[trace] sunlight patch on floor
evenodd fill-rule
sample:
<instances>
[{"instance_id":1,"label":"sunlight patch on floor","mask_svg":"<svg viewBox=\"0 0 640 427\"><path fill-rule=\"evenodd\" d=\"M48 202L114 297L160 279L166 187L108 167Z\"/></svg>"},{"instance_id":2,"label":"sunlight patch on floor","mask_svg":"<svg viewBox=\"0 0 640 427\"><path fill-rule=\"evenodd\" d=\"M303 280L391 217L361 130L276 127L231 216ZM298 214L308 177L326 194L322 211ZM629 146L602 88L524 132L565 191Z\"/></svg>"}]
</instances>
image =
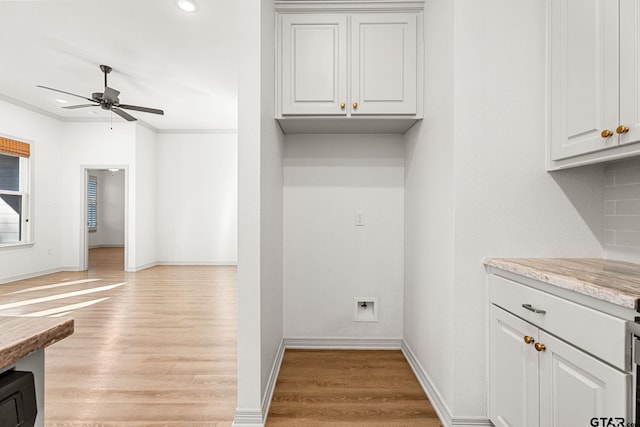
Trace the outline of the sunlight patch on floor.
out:
<instances>
[{"instance_id":1,"label":"sunlight patch on floor","mask_svg":"<svg viewBox=\"0 0 640 427\"><path fill-rule=\"evenodd\" d=\"M71 313L75 310L91 306L111 298L109 297L97 298L72 304L60 305L52 308L49 304L47 309L26 313L22 312L12 313L6 311L18 308L47 303L58 300L60 304L64 304L64 300L70 298L85 296L118 288L128 283L127 281L113 284L83 289L34 298L27 299L0 304L0 316L33 317L47 317L45 316L57 317ZM4 297L30 292L54 289L67 286L100 281L104 279L97 278L92 279L87 279L63 282L52 284L33 287L5 294Z\"/></svg>"},{"instance_id":2,"label":"sunlight patch on floor","mask_svg":"<svg viewBox=\"0 0 640 427\"><path fill-rule=\"evenodd\" d=\"M5 295L9 295L18 294L36 291L56 288L59 287L68 286L72 285L85 283L99 281L103 279L96 278L94 279L87 279L71 281L57 283L55 284L46 285L34 287L29 288L5 294Z\"/></svg>"}]
</instances>

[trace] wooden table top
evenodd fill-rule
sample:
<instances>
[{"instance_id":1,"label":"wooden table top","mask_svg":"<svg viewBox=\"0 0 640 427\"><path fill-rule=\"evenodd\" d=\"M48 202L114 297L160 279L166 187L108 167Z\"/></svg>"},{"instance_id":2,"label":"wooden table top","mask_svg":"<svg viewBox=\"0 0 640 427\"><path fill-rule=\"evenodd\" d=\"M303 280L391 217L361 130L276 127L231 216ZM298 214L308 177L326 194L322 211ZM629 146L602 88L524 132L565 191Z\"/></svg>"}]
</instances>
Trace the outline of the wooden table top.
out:
<instances>
[{"instance_id":1,"label":"wooden table top","mask_svg":"<svg viewBox=\"0 0 640 427\"><path fill-rule=\"evenodd\" d=\"M8 366L23 358L34 351L44 348L69 336L74 333L74 320L71 318L53 318L45 317L41 318L15 317L0 317L0 368Z\"/></svg>"}]
</instances>

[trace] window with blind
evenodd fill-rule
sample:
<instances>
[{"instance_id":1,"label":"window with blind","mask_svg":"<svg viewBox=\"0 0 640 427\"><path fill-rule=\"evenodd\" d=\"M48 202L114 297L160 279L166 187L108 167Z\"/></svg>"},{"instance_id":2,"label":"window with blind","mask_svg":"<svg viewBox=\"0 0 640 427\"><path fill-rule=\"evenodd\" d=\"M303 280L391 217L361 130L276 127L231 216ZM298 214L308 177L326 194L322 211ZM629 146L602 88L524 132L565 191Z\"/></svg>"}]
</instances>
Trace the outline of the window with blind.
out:
<instances>
[{"instance_id":1,"label":"window with blind","mask_svg":"<svg viewBox=\"0 0 640 427\"><path fill-rule=\"evenodd\" d=\"M98 188L98 182L96 176L89 176L87 183L87 223L89 231L93 232L97 230L97 210Z\"/></svg>"},{"instance_id":2,"label":"window with blind","mask_svg":"<svg viewBox=\"0 0 640 427\"><path fill-rule=\"evenodd\" d=\"M30 243L29 208L29 170L30 144L0 137L0 245Z\"/></svg>"}]
</instances>

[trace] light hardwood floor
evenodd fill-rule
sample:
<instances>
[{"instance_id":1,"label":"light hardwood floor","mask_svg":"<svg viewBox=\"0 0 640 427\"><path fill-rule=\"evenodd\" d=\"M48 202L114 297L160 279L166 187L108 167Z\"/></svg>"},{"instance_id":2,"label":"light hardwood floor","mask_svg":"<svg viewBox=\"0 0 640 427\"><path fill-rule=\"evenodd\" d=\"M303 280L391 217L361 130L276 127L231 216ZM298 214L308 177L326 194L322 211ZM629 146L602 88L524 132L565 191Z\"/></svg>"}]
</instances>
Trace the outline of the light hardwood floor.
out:
<instances>
[{"instance_id":1,"label":"light hardwood floor","mask_svg":"<svg viewBox=\"0 0 640 427\"><path fill-rule=\"evenodd\" d=\"M159 266L133 273L123 272L123 250L119 248L91 249L88 272L63 272L0 285L0 316L50 316L69 315L75 319L75 334L45 350L46 427L218 427L231 425L237 403L236 268L223 266ZM440 426L437 418L401 352L359 351L316 352L287 350L277 383L268 423L268 427L329 425L342 426Z\"/></svg>"},{"instance_id":2,"label":"light hardwood floor","mask_svg":"<svg viewBox=\"0 0 640 427\"><path fill-rule=\"evenodd\" d=\"M75 319L75 334L45 349L45 399L46 427L153 427L157 426L196 427L231 426L237 402L236 305L236 267L187 266L155 267L135 273L122 272L122 250L109 248L90 251L90 271L75 273L57 273L0 286L0 307L15 302L44 298L67 293L86 291L90 293L2 310L1 315L26 315L107 298L92 305L73 310L69 315ZM55 285L89 279L100 279L95 281L50 287ZM114 288L93 292L89 291L124 283Z\"/></svg>"}]
</instances>

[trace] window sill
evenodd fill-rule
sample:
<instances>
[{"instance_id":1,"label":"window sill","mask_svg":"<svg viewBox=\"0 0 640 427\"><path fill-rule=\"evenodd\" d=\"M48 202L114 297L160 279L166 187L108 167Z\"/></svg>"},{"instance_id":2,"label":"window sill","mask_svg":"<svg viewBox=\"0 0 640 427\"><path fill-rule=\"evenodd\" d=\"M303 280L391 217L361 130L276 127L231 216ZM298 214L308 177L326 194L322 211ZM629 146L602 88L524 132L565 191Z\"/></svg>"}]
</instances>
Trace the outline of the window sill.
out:
<instances>
[{"instance_id":1,"label":"window sill","mask_svg":"<svg viewBox=\"0 0 640 427\"><path fill-rule=\"evenodd\" d=\"M35 243L29 243L19 242L17 243L0 243L0 251L4 250L19 249L34 247Z\"/></svg>"}]
</instances>

